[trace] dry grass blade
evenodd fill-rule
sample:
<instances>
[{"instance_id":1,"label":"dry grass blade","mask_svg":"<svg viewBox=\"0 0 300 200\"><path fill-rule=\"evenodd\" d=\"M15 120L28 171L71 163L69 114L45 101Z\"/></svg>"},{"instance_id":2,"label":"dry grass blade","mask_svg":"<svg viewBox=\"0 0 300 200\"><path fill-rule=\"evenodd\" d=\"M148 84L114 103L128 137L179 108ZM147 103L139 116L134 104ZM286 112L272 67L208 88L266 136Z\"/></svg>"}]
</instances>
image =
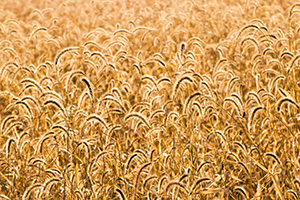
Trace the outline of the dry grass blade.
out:
<instances>
[{"instance_id":1,"label":"dry grass blade","mask_svg":"<svg viewBox=\"0 0 300 200\"><path fill-rule=\"evenodd\" d=\"M255 119L255 115L258 111L263 109L263 107L262 106L258 106L254 108L253 108L249 114L248 125L248 130L252 129L251 128L251 124L253 124L253 120Z\"/></svg>"},{"instance_id":2,"label":"dry grass blade","mask_svg":"<svg viewBox=\"0 0 300 200\"><path fill-rule=\"evenodd\" d=\"M38 82L33 79L29 78L28 78L21 80L20 83L30 83L34 85L38 88L41 93L43 93L43 89L42 88L39 84Z\"/></svg>"},{"instance_id":3,"label":"dry grass blade","mask_svg":"<svg viewBox=\"0 0 300 200\"><path fill-rule=\"evenodd\" d=\"M299 37L300 3L295 3L291 0L274 0L271 4L262 0L249 1L241 0L192 1L188 0L156 1L126 1L47 0L17 1L1 0L0 47L0 148L0 199L193 199L298 199L300 188L299 174L300 96L300 68Z\"/></svg>"},{"instance_id":4,"label":"dry grass blade","mask_svg":"<svg viewBox=\"0 0 300 200\"><path fill-rule=\"evenodd\" d=\"M200 96L203 94L199 92L195 92L194 94L190 95L188 99L187 99L183 110L184 110L186 114L187 111L186 110L188 107L191 101L194 97Z\"/></svg>"},{"instance_id":5,"label":"dry grass blade","mask_svg":"<svg viewBox=\"0 0 300 200\"><path fill-rule=\"evenodd\" d=\"M124 120L126 121L134 117L134 118L138 118L139 119L149 128L151 128L151 127L148 121L142 114L134 112L135 113L129 113L129 114L125 116Z\"/></svg>"},{"instance_id":6,"label":"dry grass blade","mask_svg":"<svg viewBox=\"0 0 300 200\"><path fill-rule=\"evenodd\" d=\"M2 194L0 194L0 197L7 200L10 200L10 198Z\"/></svg>"},{"instance_id":7,"label":"dry grass blade","mask_svg":"<svg viewBox=\"0 0 300 200\"><path fill-rule=\"evenodd\" d=\"M244 198L245 199L249 199L249 196L245 189L243 187L239 186L240 187L236 187L235 190L240 193L241 193Z\"/></svg>"},{"instance_id":8,"label":"dry grass blade","mask_svg":"<svg viewBox=\"0 0 300 200\"><path fill-rule=\"evenodd\" d=\"M114 97L110 96L108 96L104 97L101 101L111 101L116 103L120 106L124 113L128 112L127 111L123 105L121 101Z\"/></svg>"},{"instance_id":9,"label":"dry grass blade","mask_svg":"<svg viewBox=\"0 0 300 200\"><path fill-rule=\"evenodd\" d=\"M190 193L191 194L193 194L195 190L198 185L205 181L209 181L212 179L208 178L200 178L199 180L195 181L195 183L191 186Z\"/></svg>"},{"instance_id":10,"label":"dry grass blade","mask_svg":"<svg viewBox=\"0 0 300 200\"><path fill-rule=\"evenodd\" d=\"M188 189L181 183L176 181L175 182L171 182L166 186L165 191L167 194L169 190L172 186L177 186L181 188L185 191L186 194L190 194L189 193Z\"/></svg>"},{"instance_id":11,"label":"dry grass blade","mask_svg":"<svg viewBox=\"0 0 300 200\"><path fill-rule=\"evenodd\" d=\"M193 81L194 81L192 77L188 76L184 76L182 77L176 81L176 82L173 88L173 92L172 95L173 99L174 99L177 92L180 86L180 82L181 83L185 80L189 81L189 82L193 83Z\"/></svg>"},{"instance_id":12,"label":"dry grass blade","mask_svg":"<svg viewBox=\"0 0 300 200\"><path fill-rule=\"evenodd\" d=\"M241 114L241 110L240 106L234 98L230 97L226 97L224 100L224 102L231 102L234 106L239 114Z\"/></svg>"},{"instance_id":13,"label":"dry grass blade","mask_svg":"<svg viewBox=\"0 0 300 200\"><path fill-rule=\"evenodd\" d=\"M53 104L55 107L59 108L60 111L62 111L62 113L66 116L65 110L61 104L60 102L59 102L55 99L48 99L50 100L46 100L44 103L44 107L45 106Z\"/></svg>"},{"instance_id":14,"label":"dry grass blade","mask_svg":"<svg viewBox=\"0 0 300 200\"><path fill-rule=\"evenodd\" d=\"M136 199L136 194L137 192L139 179L142 172L145 168L152 164L150 161L149 163L147 163L143 165L142 166L139 170L137 174L135 179L134 192L134 199Z\"/></svg>"},{"instance_id":15,"label":"dry grass blade","mask_svg":"<svg viewBox=\"0 0 300 200\"><path fill-rule=\"evenodd\" d=\"M108 129L108 125L106 123L99 115L95 114L92 114L86 118L85 121L85 122L89 122L89 121L94 119L98 121L107 129Z\"/></svg>"},{"instance_id":16,"label":"dry grass blade","mask_svg":"<svg viewBox=\"0 0 300 200\"><path fill-rule=\"evenodd\" d=\"M37 32L42 31L46 31L48 30L44 27L39 27L41 28L38 28L30 34L29 39L29 40L32 39L32 38Z\"/></svg>"},{"instance_id":17,"label":"dry grass blade","mask_svg":"<svg viewBox=\"0 0 300 200\"><path fill-rule=\"evenodd\" d=\"M59 52L56 57L55 60L54 64L57 65L58 65L60 58L62 55L69 51L75 50L79 50L79 47L70 47L66 48Z\"/></svg>"},{"instance_id":18,"label":"dry grass blade","mask_svg":"<svg viewBox=\"0 0 300 200\"><path fill-rule=\"evenodd\" d=\"M289 193L295 198L293 199L299 199L297 193L293 190L288 190L287 189L286 194L290 194Z\"/></svg>"},{"instance_id":19,"label":"dry grass blade","mask_svg":"<svg viewBox=\"0 0 300 200\"><path fill-rule=\"evenodd\" d=\"M30 195L31 191L32 193L34 189L37 188L42 187L42 184L34 184L30 186L24 193L22 197L22 200L28 199L28 195Z\"/></svg>"},{"instance_id":20,"label":"dry grass blade","mask_svg":"<svg viewBox=\"0 0 300 200\"><path fill-rule=\"evenodd\" d=\"M289 103L297 107L298 111L300 109L299 105L290 97L286 96L288 97L283 97L277 101L276 106L277 110L280 111L283 104L285 103Z\"/></svg>"},{"instance_id":21,"label":"dry grass blade","mask_svg":"<svg viewBox=\"0 0 300 200\"><path fill-rule=\"evenodd\" d=\"M93 105L94 102L94 93L92 89L90 81L85 77L84 76L81 80L87 85L89 93L88 93L92 102Z\"/></svg>"},{"instance_id":22,"label":"dry grass blade","mask_svg":"<svg viewBox=\"0 0 300 200\"><path fill-rule=\"evenodd\" d=\"M271 152L269 152L264 155L266 156L270 156L274 158L281 167L282 165L282 164L278 157L273 153Z\"/></svg>"},{"instance_id":23,"label":"dry grass blade","mask_svg":"<svg viewBox=\"0 0 300 200\"><path fill-rule=\"evenodd\" d=\"M119 194L122 200L126 200L126 198L124 192L122 192L122 190L118 188L116 188L116 190Z\"/></svg>"}]
</instances>

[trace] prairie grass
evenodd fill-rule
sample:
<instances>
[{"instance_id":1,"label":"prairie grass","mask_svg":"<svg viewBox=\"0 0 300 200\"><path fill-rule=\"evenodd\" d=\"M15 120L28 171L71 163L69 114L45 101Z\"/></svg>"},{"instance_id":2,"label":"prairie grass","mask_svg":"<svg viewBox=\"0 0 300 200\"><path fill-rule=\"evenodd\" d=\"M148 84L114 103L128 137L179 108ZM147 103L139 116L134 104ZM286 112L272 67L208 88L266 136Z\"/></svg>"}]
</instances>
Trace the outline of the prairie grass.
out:
<instances>
[{"instance_id":1,"label":"prairie grass","mask_svg":"<svg viewBox=\"0 0 300 200\"><path fill-rule=\"evenodd\" d=\"M147 1L117 0L113 1L91 0L46 0L14 1L2 0L0 6L0 187L0 199L204 199L300 199L300 86L300 45L300 4L290 0L257 0L249 1L243 0Z\"/></svg>"}]
</instances>

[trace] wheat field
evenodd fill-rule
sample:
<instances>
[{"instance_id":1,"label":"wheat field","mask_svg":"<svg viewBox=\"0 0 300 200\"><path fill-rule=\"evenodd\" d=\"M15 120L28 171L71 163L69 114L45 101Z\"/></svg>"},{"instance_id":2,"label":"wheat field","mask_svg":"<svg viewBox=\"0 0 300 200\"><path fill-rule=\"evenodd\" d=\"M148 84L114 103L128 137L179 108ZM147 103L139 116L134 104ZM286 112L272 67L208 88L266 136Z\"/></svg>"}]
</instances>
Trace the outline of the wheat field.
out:
<instances>
[{"instance_id":1,"label":"wheat field","mask_svg":"<svg viewBox=\"0 0 300 200\"><path fill-rule=\"evenodd\" d=\"M2 0L0 4L0 199L96 199L127 200L145 199L170 200L185 199L190 200L227 199L240 200L299 199L300 191L300 2L285 0L211 0L155 0L151 1L115 0L110 1L98 0L19 0L15 2Z\"/></svg>"}]
</instances>

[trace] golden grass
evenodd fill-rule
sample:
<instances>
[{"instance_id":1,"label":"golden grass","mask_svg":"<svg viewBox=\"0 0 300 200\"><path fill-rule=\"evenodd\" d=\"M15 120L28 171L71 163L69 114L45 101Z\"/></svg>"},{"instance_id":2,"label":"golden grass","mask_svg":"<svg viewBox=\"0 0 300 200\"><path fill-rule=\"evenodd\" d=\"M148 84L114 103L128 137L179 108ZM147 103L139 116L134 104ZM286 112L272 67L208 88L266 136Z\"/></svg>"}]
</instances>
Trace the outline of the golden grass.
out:
<instances>
[{"instance_id":1,"label":"golden grass","mask_svg":"<svg viewBox=\"0 0 300 200\"><path fill-rule=\"evenodd\" d=\"M298 199L300 195L300 136L300 86L300 50L300 4L290 0L265 1L261 0L167 1L152 1L52 0L11 1L3 0L0 5L0 193L0 199L234 199Z\"/></svg>"}]
</instances>

